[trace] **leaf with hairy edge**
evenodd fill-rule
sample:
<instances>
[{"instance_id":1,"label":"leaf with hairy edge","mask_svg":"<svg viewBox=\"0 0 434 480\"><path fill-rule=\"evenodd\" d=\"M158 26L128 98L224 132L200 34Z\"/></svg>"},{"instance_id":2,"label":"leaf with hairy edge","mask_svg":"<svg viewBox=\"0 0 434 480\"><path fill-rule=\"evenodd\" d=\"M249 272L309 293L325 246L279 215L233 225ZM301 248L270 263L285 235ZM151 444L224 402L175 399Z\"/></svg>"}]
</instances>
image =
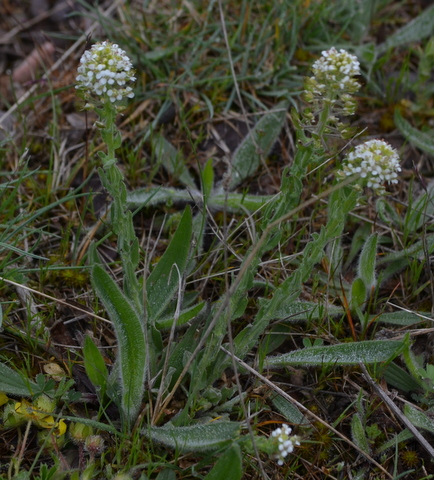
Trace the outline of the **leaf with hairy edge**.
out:
<instances>
[{"instance_id":1,"label":"leaf with hairy edge","mask_svg":"<svg viewBox=\"0 0 434 480\"><path fill-rule=\"evenodd\" d=\"M197 191L190 191L166 187L149 187L151 188L138 189L128 193L127 200L129 208L133 209L156 205L169 202L176 204L183 203L190 203L194 202L200 205L203 203L203 197L201 193ZM207 199L207 204L210 209L214 211L245 212L245 211L254 212L262 208L276 196L249 195L234 193L230 193L226 195L219 193L214 194L211 192Z\"/></svg>"},{"instance_id":2,"label":"leaf with hairy edge","mask_svg":"<svg viewBox=\"0 0 434 480\"><path fill-rule=\"evenodd\" d=\"M432 133L427 133L420 131L409 124L402 116L399 110L395 109L394 120L397 127L406 139L420 149L429 154L434 155L434 142ZM433 19L434 17L434 9L433 11Z\"/></svg>"},{"instance_id":3,"label":"leaf with hairy edge","mask_svg":"<svg viewBox=\"0 0 434 480\"><path fill-rule=\"evenodd\" d=\"M160 134L156 134L152 141L152 149L158 160L158 162L161 162L168 172L189 188L195 190L197 189L194 179L186 167L185 161L180 152L177 151L175 147Z\"/></svg>"},{"instance_id":4,"label":"leaf with hairy edge","mask_svg":"<svg viewBox=\"0 0 434 480\"><path fill-rule=\"evenodd\" d=\"M88 377L94 386L100 388L101 397L103 397L105 393L107 384L108 374L107 368L104 360L98 348L89 336L85 337L83 352L85 370Z\"/></svg>"},{"instance_id":5,"label":"leaf with hairy edge","mask_svg":"<svg viewBox=\"0 0 434 480\"><path fill-rule=\"evenodd\" d=\"M336 316L344 314L345 310L341 307L330 305L319 304L314 302L304 301L294 301L286 303L282 303L273 314L273 318L276 320L281 320L287 322L292 322L322 319L327 316ZM260 306L265 305L268 300L260 299L259 303Z\"/></svg>"},{"instance_id":6,"label":"leaf with hairy edge","mask_svg":"<svg viewBox=\"0 0 434 480\"><path fill-rule=\"evenodd\" d=\"M271 399L274 406L290 423L297 425L309 425L309 421L300 411L297 407L285 398L277 394L274 394Z\"/></svg>"},{"instance_id":7,"label":"leaf with hairy edge","mask_svg":"<svg viewBox=\"0 0 434 480\"><path fill-rule=\"evenodd\" d=\"M184 274L186 269L191 246L192 230L192 215L190 207L187 206L181 219L177 229L167 249L149 276L146 283L148 307L148 312L151 320L155 322L172 300L178 289L179 283L181 280L179 276ZM178 268L174 267L175 263Z\"/></svg>"},{"instance_id":8,"label":"leaf with hairy edge","mask_svg":"<svg viewBox=\"0 0 434 480\"><path fill-rule=\"evenodd\" d=\"M17 372L12 369L3 363L0 363L0 391L9 394L20 396L31 396L33 392L38 390L39 388L35 383L25 378Z\"/></svg>"},{"instance_id":9,"label":"leaf with hairy edge","mask_svg":"<svg viewBox=\"0 0 434 480\"><path fill-rule=\"evenodd\" d=\"M175 471L169 468L164 468L164 469L160 471L155 480L176 480L176 475ZM141 478L144 476L140 477Z\"/></svg>"},{"instance_id":10,"label":"leaf with hairy edge","mask_svg":"<svg viewBox=\"0 0 434 480\"><path fill-rule=\"evenodd\" d=\"M179 326L183 325L188 322L189 322L201 313L207 303L203 301L196 305L190 307L181 311L178 318L176 320L176 325ZM155 326L159 329L164 329L171 328L175 320L174 316L172 314L170 317L166 317L158 319Z\"/></svg>"},{"instance_id":11,"label":"leaf with hairy edge","mask_svg":"<svg viewBox=\"0 0 434 480\"><path fill-rule=\"evenodd\" d=\"M214 174L212 162L212 159L209 159L205 165L201 173L202 184L202 188L204 197L208 200L211 195L214 185Z\"/></svg>"},{"instance_id":12,"label":"leaf with hairy edge","mask_svg":"<svg viewBox=\"0 0 434 480\"><path fill-rule=\"evenodd\" d=\"M241 424L234 422L216 422L211 423L177 427L171 425L160 427L151 426L142 430L142 434L151 440L182 452L201 452L214 451L220 448L236 439L240 432Z\"/></svg>"},{"instance_id":13,"label":"leaf with hairy edge","mask_svg":"<svg viewBox=\"0 0 434 480\"><path fill-rule=\"evenodd\" d=\"M133 422L138 414L141 405L144 389L147 354L143 324L136 311L111 277L100 265L95 264L92 269L92 283L97 294L104 306L113 324L118 343L118 358L121 387L121 410L127 422Z\"/></svg>"},{"instance_id":14,"label":"leaf with hairy edge","mask_svg":"<svg viewBox=\"0 0 434 480\"><path fill-rule=\"evenodd\" d=\"M360 363L369 364L390 360L401 353L406 344L401 341L363 341L357 342L325 346L311 347L295 351L278 356L266 358L266 365L269 367L282 367L290 365L295 366L320 366L326 364L339 366L350 365L356 365Z\"/></svg>"},{"instance_id":15,"label":"leaf with hairy edge","mask_svg":"<svg viewBox=\"0 0 434 480\"><path fill-rule=\"evenodd\" d=\"M366 454L371 454L371 451L365 428L361 421L360 417L357 413L352 416L351 425L351 432L354 443L360 447Z\"/></svg>"},{"instance_id":16,"label":"leaf with hairy edge","mask_svg":"<svg viewBox=\"0 0 434 480\"><path fill-rule=\"evenodd\" d=\"M232 159L232 166L231 179L229 185L231 191L247 178L255 173L260 164L261 156L267 156L280 133L287 110L287 103L280 103L275 107L273 112L269 112L264 115L251 130L248 135L243 141L234 153Z\"/></svg>"},{"instance_id":17,"label":"leaf with hairy edge","mask_svg":"<svg viewBox=\"0 0 434 480\"><path fill-rule=\"evenodd\" d=\"M373 234L369 236L364 245L361 252L358 267L358 275L364 283L366 289L366 293L369 295L376 282L375 268L376 264L377 245L378 239L378 234Z\"/></svg>"},{"instance_id":18,"label":"leaf with hairy edge","mask_svg":"<svg viewBox=\"0 0 434 480\"><path fill-rule=\"evenodd\" d=\"M422 12L418 16L391 35L387 37L386 41L378 46L377 47L377 51L380 55L386 52L390 48L396 47L415 42L418 42L424 38L431 36L434 29L434 4Z\"/></svg>"},{"instance_id":19,"label":"leaf with hairy edge","mask_svg":"<svg viewBox=\"0 0 434 480\"><path fill-rule=\"evenodd\" d=\"M148 187L150 188L137 189L127 194L127 201L129 208L134 209L143 208L147 206L154 206L163 203L169 203L190 202L197 199L198 202L201 202L201 197L199 194L195 195L194 192L190 192L184 189L177 189L169 187Z\"/></svg>"},{"instance_id":20,"label":"leaf with hairy edge","mask_svg":"<svg viewBox=\"0 0 434 480\"><path fill-rule=\"evenodd\" d=\"M393 325L405 326L409 326L426 321L427 316L432 320L430 316L425 312L420 312L425 318L420 316L415 313L404 311L399 311L397 312L383 313L379 315L370 315L370 321L374 320L374 319L378 322L385 323Z\"/></svg>"},{"instance_id":21,"label":"leaf with hairy edge","mask_svg":"<svg viewBox=\"0 0 434 480\"><path fill-rule=\"evenodd\" d=\"M434 433L434 422L423 412L415 408L408 404L404 404L404 414L411 422L415 427L423 429L430 432L430 433Z\"/></svg>"},{"instance_id":22,"label":"leaf with hairy edge","mask_svg":"<svg viewBox=\"0 0 434 480\"><path fill-rule=\"evenodd\" d=\"M223 479L238 480L242 478L242 460L241 451L239 445L234 444L224 452L217 461L212 469L203 480L219 480Z\"/></svg>"}]
</instances>

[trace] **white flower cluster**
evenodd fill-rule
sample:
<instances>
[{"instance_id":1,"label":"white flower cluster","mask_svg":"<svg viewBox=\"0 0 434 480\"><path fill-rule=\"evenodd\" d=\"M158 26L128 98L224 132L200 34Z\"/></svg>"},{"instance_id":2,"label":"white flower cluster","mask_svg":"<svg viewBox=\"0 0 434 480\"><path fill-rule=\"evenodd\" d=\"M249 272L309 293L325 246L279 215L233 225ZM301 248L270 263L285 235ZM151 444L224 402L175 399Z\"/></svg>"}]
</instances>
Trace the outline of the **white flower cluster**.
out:
<instances>
[{"instance_id":1,"label":"white flower cluster","mask_svg":"<svg viewBox=\"0 0 434 480\"><path fill-rule=\"evenodd\" d=\"M367 187L371 187L377 194L384 194L384 189L383 185L385 182L392 183L397 183L398 174L401 170L398 153L387 143L381 140L370 140L356 147L354 151L347 156L341 175L349 176L355 174L360 174L361 179L366 179L364 183Z\"/></svg>"},{"instance_id":2,"label":"white flower cluster","mask_svg":"<svg viewBox=\"0 0 434 480\"><path fill-rule=\"evenodd\" d=\"M112 103L119 101L126 97L133 98L134 94L130 86L126 86L127 82L136 80L132 64L126 53L118 45L107 42L95 43L90 50L86 50L80 60L80 65L78 69L79 74L76 78L77 83L76 88L83 91L87 96L95 95L101 98L103 101L108 98Z\"/></svg>"},{"instance_id":3,"label":"white flower cluster","mask_svg":"<svg viewBox=\"0 0 434 480\"><path fill-rule=\"evenodd\" d=\"M294 451L294 446L299 446L300 444L297 436L290 436L292 429L285 424L280 428L275 429L271 434L272 437L277 438L278 446L277 444L278 452L277 456L278 465L283 465L286 456Z\"/></svg>"},{"instance_id":4,"label":"white flower cluster","mask_svg":"<svg viewBox=\"0 0 434 480\"><path fill-rule=\"evenodd\" d=\"M360 74L360 64L356 56L350 54L342 48L338 52L334 46L330 50L322 51L322 55L319 59L315 61L312 67L316 82L316 87L317 93L323 94L331 88L348 93L353 93L357 91L360 85L353 77Z\"/></svg>"}]
</instances>

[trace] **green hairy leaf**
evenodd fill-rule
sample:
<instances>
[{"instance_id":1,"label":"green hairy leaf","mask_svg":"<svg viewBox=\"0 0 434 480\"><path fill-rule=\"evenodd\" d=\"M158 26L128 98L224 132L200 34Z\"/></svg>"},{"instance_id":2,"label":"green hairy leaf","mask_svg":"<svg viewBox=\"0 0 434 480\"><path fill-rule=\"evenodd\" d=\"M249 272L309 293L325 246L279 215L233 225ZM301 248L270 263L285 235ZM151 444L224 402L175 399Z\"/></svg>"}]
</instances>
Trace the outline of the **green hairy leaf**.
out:
<instances>
[{"instance_id":1,"label":"green hairy leaf","mask_svg":"<svg viewBox=\"0 0 434 480\"><path fill-rule=\"evenodd\" d=\"M408 326L425 321L424 319L414 313L410 312L402 311L397 311L399 312L384 313L375 316L371 316L370 319L371 320L376 317L376 319L378 322L402 326ZM421 312L425 317L430 316L425 313Z\"/></svg>"},{"instance_id":2,"label":"green hairy leaf","mask_svg":"<svg viewBox=\"0 0 434 480\"><path fill-rule=\"evenodd\" d=\"M175 147L161 135L156 134L152 141L152 145L153 151L157 158L157 161L162 163L166 170L186 186L191 189L196 190L197 188L194 179L186 167L184 158L183 158L181 153L177 151Z\"/></svg>"},{"instance_id":3,"label":"green hairy leaf","mask_svg":"<svg viewBox=\"0 0 434 480\"><path fill-rule=\"evenodd\" d=\"M434 422L422 411L417 409L406 403L404 406L404 413L407 418L411 421L414 426L430 432L430 433L434 433Z\"/></svg>"},{"instance_id":4,"label":"green hairy leaf","mask_svg":"<svg viewBox=\"0 0 434 480\"><path fill-rule=\"evenodd\" d=\"M242 460L241 451L239 445L234 444L224 452L217 461L211 471L206 476L204 480L223 480L221 479L240 480L242 477Z\"/></svg>"},{"instance_id":5,"label":"green hairy leaf","mask_svg":"<svg viewBox=\"0 0 434 480\"><path fill-rule=\"evenodd\" d=\"M108 377L108 371L103 358L99 350L90 337L86 335L83 349L85 372L95 387L100 387L101 395L103 397L106 390L106 385Z\"/></svg>"},{"instance_id":6,"label":"green hairy leaf","mask_svg":"<svg viewBox=\"0 0 434 480\"><path fill-rule=\"evenodd\" d=\"M434 5L432 5L415 18L393 34L389 36L386 41L377 47L378 53L381 54L385 53L388 49L404 45L413 42L418 42L426 37L431 36L434 30Z\"/></svg>"},{"instance_id":7,"label":"green hairy leaf","mask_svg":"<svg viewBox=\"0 0 434 480\"><path fill-rule=\"evenodd\" d=\"M269 112L262 117L252 129L234 153L232 159L232 167L231 178L228 189L232 190L255 172L259 166L261 161L261 157L267 156L281 131L282 125L286 115L287 105L284 103L279 103L274 109L273 113Z\"/></svg>"},{"instance_id":8,"label":"green hairy leaf","mask_svg":"<svg viewBox=\"0 0 434 480\"><path fill-rule=\"evenodd\" d=\"M413 144L425 152L434 155L434 141L432 132L430 133L421 132L409 124L402 116L399 110L395 109L394 120L397 127L401 132L406 139ZM434 8L432 17L434 18Z\"/></svg>"},{"instance_id":9,"label":"green hairy leaf","mask_svg":"<svg viewBox=\"0 0 434 480\"><path fill-rule=\"evenodd\" d=\"M208 200L210 198L214 185L214 174L212 162L212 159L209 159L205 165L205 166L202 171L202 188L204 197Z\"/></svg>"},{"instance_id":10,"label":"green hairy leaf","mask_svg":"<svg viewBox=\"0 0 434 480\"><path fill-rule=\"evenodd\" d=\"M181 280L180 275L182 276L186 270L191 245L192 231L192 215L190 207L186 207L177 229L167 249L149 276L146 283L148 305L147 303L148 312L152 321L154 321L158 318L173 299L177 291Z\"/></svg>"},{"instance_id":11,"label":"green hairy leaf","mask_svg":"<svg viewBox=\"0 0 434 480\"><path fill-rule=\"evenodd\" d=\"M147 355L143 323L136 311L115 282L105 270L100 265L95 264L92 269L92 282L96 293L100 299L113 323L118 343L118 357L121 387L121 409L123 414L128 421L133 421L138 413L143 396Z\"/></svg>"},{"instance_id":12,"label":"green hairy leaf","mask_svg":"<svg viewBox=\"0 0 434 480\"><path fill-rule=\"evenodd\" d=\"M23 396L27 397L32 395L33 391L38 389L38 386L33 382L29 380L24 378L17 372L13 370L9 367L3 363L0 363L0 391L6 394L10 394L19 396Z\"/></svg>"},{"instance_id":13,"label":"green hairy leaf","mask_svg":"<svg viewBox=\"0 0 434 480\"><path fill-rule=\"evenodd\" d=\"M365 286L367 295L369 295L371 290L375 285L376 281L375 271L377 249L378 235L373 233L366 241L362 249L359 261L358 268L358 273L359 277L363 282Z\"/></svg>"},{"instance_id":14,"label":"green hairy leaf","mask_svg":"<svg viewBox=\"0 0 434 480\"><path fill-rule=\"evenodd\" d=\"M196 191L190 191L166 187L149 187L151 188L139 189L128 193L127 200L129 207L133 209L162 204L166 204L189 203L194 202L200 205L204 202L202 194ZM220 211L225 210L231 212L254 212L265 206L273 197L271 196L265 196L247 195L235 193L230 193L226 195L219 193L213 194L211 191L207 199L207 204L210 209L216 211Z\"/></svg>"},{"instance_id":15,"label":"green hairy leaf","mask_svg":"<svg viewBox=\"0 0 434 480\"><path fill-rule=\"evenodd\" d=\"M370 454L370 448L369 441L366 434L366 430L361 420L359 415L357 413L352 416L351 423L351 432L354 443L360 447L366 453Z\"/></svg>"},{"instance_id":16,"label":"green hairy leaf","mask_svg":"<svg viewBox=\"0 0 434 480\"><path fill-rule=\"evenodd\" d=\"M302 424L307 425L311 422L301 413L299 409L285 398L277 394L272 397L272 402L275 408L291 423L296 425L300 425Z\"/></svg>"},{"instance_id":17,"label":"green hairy leaf","mask_svg":"<svg viewBox=\"0 0 434 480\"><path fill-rule=\"evenodd\" d=\"M390 360L400 354L405 345L403 341L362 341L351 343L325 346L311 347L295 351L278 356L266 358L266 363L268 367L282 367L291 365L318 366L326 364L339 366L350 365L355 365L360 363L369 364Z\"/></svg>"},{"instance_id":18,"label":"green hairy leaf","mask_svg":"<svg viewBox=\"0 0 434 480\"><path fill-rule=\"evenodd\" d=\"M366 299L367 295L367 290L362 278L358 278L354 280L351 286L351 292L350 307L351 311L356 311L356 309L362 307Z\"/></svg>"},{"instance_id":19,"label":"green hairy leaf","mask_svg":"<svg viewBox=\"0 0 434 480\"><path fill-rule=\"evenodd\" d=\"M151 426L142 430L143 435L170 448L176 449L181 452L204 452L217 450L236 439L240 432L240 424L235 422L216 422L206 424L199 424L190 426L178 427L173 426L155 427Z\"/></svg>"}]
</instances>

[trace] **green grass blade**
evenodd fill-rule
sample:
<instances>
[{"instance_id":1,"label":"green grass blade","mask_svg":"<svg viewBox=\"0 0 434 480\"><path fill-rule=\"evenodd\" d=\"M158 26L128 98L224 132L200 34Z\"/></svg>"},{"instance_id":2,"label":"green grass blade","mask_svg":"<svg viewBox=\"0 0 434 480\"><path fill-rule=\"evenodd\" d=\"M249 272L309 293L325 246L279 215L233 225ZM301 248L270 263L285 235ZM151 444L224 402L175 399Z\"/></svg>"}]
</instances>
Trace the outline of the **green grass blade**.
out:
<instances>
[{"instance_id":1,"label":"green grass blade","mask_svg":"<svg viewBox=\"0 0 434 480\"><path fill-rule=\"evenodd\" d=\"M133 422L138 413L140 408L144 390L145 370L147 355L143 323L133 307L112 278L100 265L96 264L92 269L92 282L96 293L101 300L113 324L118 342L118 356L122 396L121 403L121 410L127 422Z\"/></svg>"},{"instance_id":2,"label":"green grass blade","mask_svg":"<svg viewBox=\"0 0 434 480\"><path fill-rule=\"evenodd\" d=\"M311 347L295 351L278 356L272 357L268 357L266 361L268 367L282 367L291 365L310 366L321 366L325 364L340 366L351 365L356 365L360 363L369 364L390 360L400 354L405 345L403 341L362 341L358 342L325 346Z\"/></svg>"},{"instance_id":3,"label":"green grass blade","mask_svg":"<svg viewBox=\"0 0 434 480\"><path fill-rule=\"evenodd\" d=\"M178 274L183 275L186 269L191 246L192 228L192 215L191 210L188 206L185 210L178 227L168 247L156 266L148 277L146 285L147 289L148 310L151 320L155 321L161 314L172 300L178 289L180 279ZM176 263L177 269L173 268Z\"/></svg>"},{"instance_id":4,"label":"green grass blade","mask_svg":"<svg viewBox=\"0 0 434 480\"><path fill-rule=\"evenodd\" d=\"M240 424L235 422L213 422L215 423L202 424L180 427L171 426L157 427L150 427L142 430L143 435L150 439L167 447L175 449L181 452L204 452L217 450L236 439L240 431Z\"/></svg>"}]
</instances>

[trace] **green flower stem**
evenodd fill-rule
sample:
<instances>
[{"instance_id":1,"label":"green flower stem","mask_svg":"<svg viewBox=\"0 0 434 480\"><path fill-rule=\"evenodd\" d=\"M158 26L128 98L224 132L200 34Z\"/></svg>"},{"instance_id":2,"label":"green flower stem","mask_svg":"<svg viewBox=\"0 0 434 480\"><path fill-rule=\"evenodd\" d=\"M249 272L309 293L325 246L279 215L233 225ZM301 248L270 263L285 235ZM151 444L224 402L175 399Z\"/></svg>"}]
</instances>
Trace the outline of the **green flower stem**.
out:
<instances>
[{"instance_id":1,"label":"green flower stem","mask_svg":"<svg viewBox=\"0 0 434 480\"><path fill-rule=\"evenodd\" d=\"M108 101L97 111L104 125L101 131L102 137L107 147L107 153L102 152L98 153L103 162L103 168L98 169L103 186L113 198L113 202L110 208L112 230L118 236L118 251L121 258L124 274L124 292L132 302L139 314L143 314L142 288L135 274L139 263L139 244L134 229L132 215L127 203L127 192L122 173L116 163L115 150L121 146L122 141L121 136L115 125L117 110L115 106Z\"/></svg>"}]
</instances>

